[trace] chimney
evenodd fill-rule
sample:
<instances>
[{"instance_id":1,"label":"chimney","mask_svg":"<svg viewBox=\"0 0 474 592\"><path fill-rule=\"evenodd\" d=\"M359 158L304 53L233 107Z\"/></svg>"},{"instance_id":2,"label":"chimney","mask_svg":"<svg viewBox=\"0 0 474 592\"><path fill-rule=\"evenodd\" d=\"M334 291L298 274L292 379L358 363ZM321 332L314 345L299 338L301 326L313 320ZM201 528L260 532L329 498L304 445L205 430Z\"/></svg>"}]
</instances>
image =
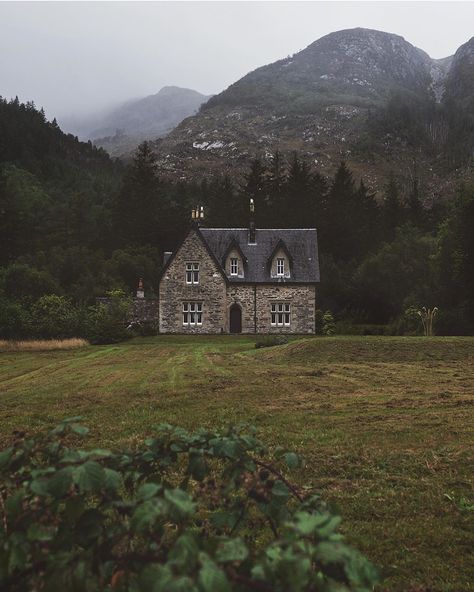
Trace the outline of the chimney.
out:
<instances>
[{"instance_id":1,"label":"chimney","mask_svg":"<svg viewBox=\"0 0 474 592\"><path fill-rule=\"evenodd\" d=\"M141 299L144 298L144 291L143 282L142 278L139 279L138 288L136 293L136 297Z\"/></svg>"},{"instance_id":2,"label":"chimney","mask_svg":"<svg viewBox=\"0 0 474 592\"><path fill-rule=\"evenodd\" d=\"M192 210L192 223L198 226L203 222L204 218L204 207L202 206L195 206L197 207Z\"/></svg>"},{"instance_id":3,"label":"chimney","mask_svg":"<svg viewBox=\"0 0 474 592\"><path fill-rule=\"evenodd\" d=\"M250 200L250 210L249 227L248 240L248 244L256 244L256 239L255 216L255 207L254 200L252 197Z\"/></svg>"},{"instance_id":4,"label":"chimney","mask_svg":"<svg viewBox=\"0 0 474 592\"><path fill-rule=\"evenodd\" d=\"M163 265L166 265L169 259L172 255L172 252L168 251L165 251L163 255Z\"/></svg>"}]
</instances>

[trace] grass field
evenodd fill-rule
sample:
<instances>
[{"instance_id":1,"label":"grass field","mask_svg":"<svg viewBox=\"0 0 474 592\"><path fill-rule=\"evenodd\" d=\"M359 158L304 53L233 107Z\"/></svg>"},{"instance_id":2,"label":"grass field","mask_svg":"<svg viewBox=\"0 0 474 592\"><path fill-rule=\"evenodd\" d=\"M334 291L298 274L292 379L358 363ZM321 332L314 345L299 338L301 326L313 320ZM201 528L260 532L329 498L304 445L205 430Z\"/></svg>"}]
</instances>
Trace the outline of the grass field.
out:
<instances>
[{"instance_id":1,"label":"grass field","mask_svg":"<svg viewBox=\"0 0 474 592\"><path fill-rule=\"evenodd\" d=\"M296 478L318 489L339 508L349 540L381 567L386 578L383 586L390 591L424 590L460 592L474 591L474 456L474 338L311 338L296 340L285 346L255 350L252 337L183 337L163 336L136 340L114 346L90 346L74 351L16 352L0 353L0 442L4 445L14 429L37 430L70 415L82 415L96 442L110 446L140 442L150 433L153 424L165 421L191 428L203 425L214 426L245 420L256 424L263 439L271 445L282 444L303 453L308 465Z\"/></svg>"}]
</instances>

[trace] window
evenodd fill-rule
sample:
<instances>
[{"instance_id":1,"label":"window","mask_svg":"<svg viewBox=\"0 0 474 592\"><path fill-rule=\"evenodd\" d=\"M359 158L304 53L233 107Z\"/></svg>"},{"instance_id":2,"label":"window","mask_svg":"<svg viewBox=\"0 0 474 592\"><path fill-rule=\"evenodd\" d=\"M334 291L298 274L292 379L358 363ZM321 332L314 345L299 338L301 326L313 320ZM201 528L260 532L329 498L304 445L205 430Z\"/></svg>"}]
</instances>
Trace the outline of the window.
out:
<instances>
[{"instance_id":1,"label":"window","mask_svg":"<svg viewBox=\"0 0 474 592\"><path fill-rule=\"evenodd\" d=\"M230 261L230 275L234 276L238 275L238 258L231 258Z\"/></svg>"},{"instance_id":2,"label":"window","mask_svg":"<svg viewBox=\"0 0 474 592\"><path fill-rule=\"evenodd\" d=\"M284 258L277 258L277 276L284 276L285 272L285 262Z\"/></svg>"},{"instance_id":3,"label":"window","mask_svg":"<svg viewBox=\"0 0 474 592\"><path fill-rule=\"evenodd\" d=\"M183 326L191 326L202 325L202 302L183 302Z\"/></svg>"},{"instance_id":4,"label":"window","mask_svg":"<svg viewBox=\"0 0 474 592\"><path fill-rule=\"evenodd\" d=\"M199 263L188 262L190 263L186 263L186 284L191 285L199 284Z\"/></svg>"},{"instance_id":5,"label":"window","mask_svg":"<svg viewBox=\"0 0 474 592\"><path fill-rule=\"evenodd\" d=\"M271 303L271 326L279 327L286 326L290 326L290 303Z\"/></svg>"}]
</instances>

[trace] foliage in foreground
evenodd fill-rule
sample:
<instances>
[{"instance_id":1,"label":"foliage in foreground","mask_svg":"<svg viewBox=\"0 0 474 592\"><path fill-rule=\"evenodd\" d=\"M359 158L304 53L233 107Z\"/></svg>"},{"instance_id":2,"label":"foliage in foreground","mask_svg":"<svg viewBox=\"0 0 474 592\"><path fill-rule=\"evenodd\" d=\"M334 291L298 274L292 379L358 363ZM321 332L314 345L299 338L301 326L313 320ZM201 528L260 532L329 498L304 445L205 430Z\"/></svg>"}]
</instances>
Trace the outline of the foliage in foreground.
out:
<instances>
[{"instance_id":1,"label":"foliage in foreground","mask_svg":"<svg viewBox=\"0 0 474 592\"><path fill-rule=\"evenodd\" d=\"M71 418L47 434L29 438L18 432L12 446L0 452L0 588L11 591L54 590L94 591L98 590L216 592L236 590L342 592L371 590L377 579L376 570L362 555L345 544L338 530L340 518L333 515L319 497L290 483L284 474L300 465L297 454L277 449L271 459L252 428L236 427L221 433L201 429L193 434L169 425L157 426L156 434L137 450L117 452L99 449L87 451L71 447L70 440L87 433L87 429L77 423L79 418Z\"/></svg>"}]
</instances>

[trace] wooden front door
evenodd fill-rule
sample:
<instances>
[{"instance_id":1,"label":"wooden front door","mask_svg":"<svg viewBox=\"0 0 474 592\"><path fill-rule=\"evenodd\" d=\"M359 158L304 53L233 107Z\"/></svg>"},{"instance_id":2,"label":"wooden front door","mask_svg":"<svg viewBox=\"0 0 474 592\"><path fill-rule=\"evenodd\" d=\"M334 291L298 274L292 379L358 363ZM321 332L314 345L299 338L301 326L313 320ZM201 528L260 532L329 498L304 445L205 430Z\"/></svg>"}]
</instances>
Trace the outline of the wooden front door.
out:
<instances>
[{"instance_id":1,"label":"wooden front door","mask_svg":"<svg viewBox=\"0 0 474 592\"><path fill-rule=\"evenodd\" d=\"M230 308L230 333L242 333L242 315L240 306L234 303Z\"/></svg>"}]
</instances>

